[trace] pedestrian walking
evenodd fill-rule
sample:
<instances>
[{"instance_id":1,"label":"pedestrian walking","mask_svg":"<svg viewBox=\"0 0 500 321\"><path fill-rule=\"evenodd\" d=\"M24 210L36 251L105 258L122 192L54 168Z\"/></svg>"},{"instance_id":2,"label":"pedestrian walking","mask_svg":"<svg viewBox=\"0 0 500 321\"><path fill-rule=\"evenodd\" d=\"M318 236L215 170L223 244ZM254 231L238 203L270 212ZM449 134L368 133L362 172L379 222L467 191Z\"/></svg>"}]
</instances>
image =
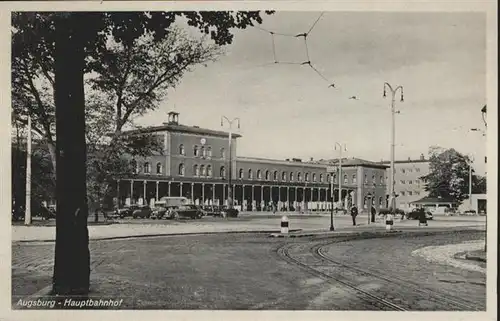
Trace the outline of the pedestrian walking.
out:
<instances>
[{"instance_id":1,"label":"pedestrian walking","mask_svg":"<svg viewBox=\"0 0 500 321\"><path fill-rule=\"evenodd\" d=\"M374 206L372 206L371 209L371 222L373 223L375 222L376 210Z\"/></svg>"},{"instance_id":2,"label":"pedestrian walking","mask_svg":"<svg viewBox=\"0 0 500 321\"><path fill-rule=\"evenodd\" d=\"M356 206L353 206L351 209L351 214L353 225L354 226L356 226L356 217L358 214L358 210Z\"/></svg>"}]
</instances>

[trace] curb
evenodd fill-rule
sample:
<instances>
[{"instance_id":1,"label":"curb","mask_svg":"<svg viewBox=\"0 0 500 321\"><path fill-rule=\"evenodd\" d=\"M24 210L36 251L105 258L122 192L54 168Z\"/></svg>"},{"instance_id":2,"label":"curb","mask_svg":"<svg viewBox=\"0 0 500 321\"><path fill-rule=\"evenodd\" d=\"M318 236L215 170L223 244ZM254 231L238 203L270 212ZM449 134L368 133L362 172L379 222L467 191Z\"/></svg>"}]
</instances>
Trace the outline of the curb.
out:
<instances>
[{"instance_id":1,"label":"curb","mask_svg":"<svg viewBox=\"0 0 500 321\"><path fill-rule=\"evenodd\" d=\"M487 262L486 258L481 257L476 255L465 254L464 257L467 260L483 262L487 263L485 262Z\"/></svg>"},{"instance_id":2,"label":"curb","mask_svg":"<svg viewBox=\"0 0 500 321\"><path fill-rule=\"evenodd\" d=\"M335 232L335 231L320 233L293 234L271 233L268 237L283 238L294 238L311 237L340 236L350 236L354 235L361 236L366 236L371 235L369 236L386 235L402 235L403 231L394 230L390 232L382 231L372 232L374 231L363 231L359 232L357 231L353 231Z\"/></svg>"},{"instance_id":3,"label":"curb","mask_svg":"<svg viewBox=\"0 0 500 321\"><path fill-rule=\"evenodd\" d=\"M258 234L279 233L275 230L250 230L248 231L226 231L204 232L175 233L162 233L139 235L115 236L107 237L103 237L93 238L89 239L89 242L95 241L108 240L128 239L141 238L157 237L180 236L186 235L189 236L204 235L227 234ZM13 241L13 243L55 243L55 240L46 240L23 240ZM292 232L298 232L302 231L302 229L293 229Z\"/></svg>"}]
</instances>

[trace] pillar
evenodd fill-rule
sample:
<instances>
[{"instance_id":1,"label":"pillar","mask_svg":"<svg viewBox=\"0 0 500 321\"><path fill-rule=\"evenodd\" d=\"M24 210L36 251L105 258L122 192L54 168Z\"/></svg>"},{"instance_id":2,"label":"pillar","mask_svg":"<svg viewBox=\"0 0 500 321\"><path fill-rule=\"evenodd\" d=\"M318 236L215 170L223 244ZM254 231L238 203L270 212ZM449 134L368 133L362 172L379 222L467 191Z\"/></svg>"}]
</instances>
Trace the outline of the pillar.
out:
<instances>
[{"instance_id":1,"label":"pillar","mask_svg":"<svg viewBox=\"0 0 500 321\"><path fill-rule=\"evenodd\" d=\"M116 203L118 209L120 206L120 180L117 180L117 205Z\"/></svg>"},{"instance_id":2,"label":"pillar","mask_svg":"<svg viewBox=\"0 0 500 321\"><path fill-rule=\"evenodd\" d=\"M191 201L194 205L194 184L193 182L189 185L191 185Z\"/></svg>"},{"instance_id":3,"label":"pillar","mask_svg":"<svg viewBox=\"0 0 500 321\"><path fill-rule=\"evenodd\" d=\"M134 180L131 180L130 183L130 204L133 204L133 186Z\"/></svg>"},{"instance_id":4,"label":"pillar","mask_svg":"<svg viewBox=\"0 0 500 321\"><path fill-rule=\"evenodd\" d=\"M143 201L146 205L147 203L147 198L146 191L147 185L147 181L143 181Z\"/></svg>"},{"instance_id":5,"label":"pillar","mask_svg":"<svg viewBox=\"0 0 500 321\"><path fill-rule=\"evenodd\" d=\"M180 186L180 195L178 195L182 197L182 191L183 193L182 186L183 188L183 184L181 181Z\"/></svg>"},{"instance_id":6,"label":"pillar","mask_svg":"<svg viewBox=\"0 0 500 321\"><path fill-rule=\"evenodd\" d=\"M225 184L222 184L222 204L220 205L225 205L225 197L226 199L225 194Z\"/></svg>"},{"instance_id":7,"label":"pillar","mask_svg":"<svg viewBox=\"0 0 500 321\"><path fill-rule=\"evenodd\" d=\"M171 196L171 183L169 180L168 185L168 196Z\"/></svg>"},{"instance_id":8,"label":"pillar","mask_svg":"<svg viewBox=\"0 0 500 321\"><path fill-rule=\"evenodd\" d=\"M213 184L212 193L212 205L215 205L215 194L216 184Z\"/></svg>"},{"instance_id":9,"label":"pillar","mask_svg":"<svg viewBox=\"0 0 500 321\"><path fill-rule=\"evenodd\" d=\"M247 209L243 207L245 207L245 185L242 185L242 196L241 209L242 211L245 210Z\"/></svg>"},{"instance_id":10,"label":"pillar","mask_svg":"<svg viewBox=\"0 0 500 321\"><path fill-rule=\"evenodd\" d=\"M156 199L158 202L159 198L159 181L156 181Z\"/></svg>"},{"instance_id":11,"label":"pillar","mask_svg":"<svg viewBox=\"0 0 500 321\"><path fill-rule=\"evenodd\" d=\"M203 182L202 184L202 205L205 205L205 196L204 192L205 188L205 184Z\"/></svg>"},{"instance_id":12,"label":"pillar","mask_svg":"<svg viewBox=\"0 0 500 321\"><path fill-rule=\"evenodd\" d=\"M360 213L363 209L364 211L363 202L364 202L363 191L364 180L363 171L362 167L358 167L357 172L357 201L356 205Z\"/></svg>"},{"instance_id":13,"label":"pillar","mask_svg":"<svg viewBox=\"0 0 500 321\"><path fill-rule=\"evenodd\" d=\"M254 187L256 186L252 185L251 186L251 197L252 211L256 210L255 209L254 200L255 202L254 191Z\"/></svg>"}]
</instances>

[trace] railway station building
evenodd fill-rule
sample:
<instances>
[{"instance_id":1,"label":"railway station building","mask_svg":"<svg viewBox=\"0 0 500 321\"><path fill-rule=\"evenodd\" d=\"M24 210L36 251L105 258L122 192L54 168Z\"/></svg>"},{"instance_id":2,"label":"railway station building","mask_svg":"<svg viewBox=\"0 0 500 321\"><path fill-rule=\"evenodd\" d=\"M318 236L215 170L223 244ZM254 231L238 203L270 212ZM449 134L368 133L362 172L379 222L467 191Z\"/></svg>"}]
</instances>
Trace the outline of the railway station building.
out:
<instances>
[{"instance_id":1,"label":"railway station building","mask_svg":"<svg viewBox=\"0 0 500 321\"><path fill-rule=\"evenodd\" d=\"M369 210L371 203L378 209L387 205L386 171L387 165L359 159L342 159L342 171L339 176L337 160L306 161L294 158L281 160L239 156L237 152L238 140L242 138L239 134L232 134L231 150L231 167L229 164L229 133L179 123L179 113L169 112L167 121L161 125L138 129L123 133L130 135L145 133L157 135L162 143L163 151L162 155L152 155L131 160L137 171L133 177L117 180L116 199L120 207L126 204L151 204L165 196L184 196L194 204L221 205L228 203L228 189L233 188L233 204L242 211L258 211L269 210L274 206L280 211L325 211L342 204L345 209L355 204L360 210ZM339 201L339 183L341 183L342 194ZM230 187L228 175L232 175ZM230 166L233 173L228 173Z\"/></svg>"}]
</instances>

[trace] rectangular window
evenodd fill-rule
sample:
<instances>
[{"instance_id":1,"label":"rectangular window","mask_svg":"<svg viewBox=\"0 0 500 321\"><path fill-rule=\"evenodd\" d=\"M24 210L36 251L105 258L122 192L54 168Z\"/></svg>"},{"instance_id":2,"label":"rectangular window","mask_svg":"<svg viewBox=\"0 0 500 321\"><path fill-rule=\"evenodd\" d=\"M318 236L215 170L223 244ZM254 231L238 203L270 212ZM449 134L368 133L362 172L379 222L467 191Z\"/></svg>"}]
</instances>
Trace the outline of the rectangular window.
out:
<instances>
[{"instance_id":1,"label":"rectangular window","mask_svg":"<svg viewBox=\"0 0 500 321\"><path fill-rule=\"evenodd\" d=\"M410 181L407 183L411 185L413 183L412 180L408 180Z\"/></svg>"},{"instance_id":2,"label":"rectangular window","mask_svg":"<svg viewBox=\"0 0 500 321\"><path fill-rule=\"evenodd\" d=\"M410 196L412 196L413 192L411 191L409 191L408 194Z\"/></svg>"},{"instance_id":3,"label":"rectangular window","mask_svg":"<svg viewBox=\"0 0 500 321\"><path fill-rule=\"evenodd\" d=\"M405 196L405 192L403 191L401 191L401 195L404 196Z\"/></svg>"},{"instance_id":4,"label":"rectangular window","mask_svg":"<svg viewBox=\"0 0 500 321\"><path fill-rule=\"evenodd\" d=\"M405 180L401 180L401 184L405 184Z\"/></svg>"}]
</instances>

